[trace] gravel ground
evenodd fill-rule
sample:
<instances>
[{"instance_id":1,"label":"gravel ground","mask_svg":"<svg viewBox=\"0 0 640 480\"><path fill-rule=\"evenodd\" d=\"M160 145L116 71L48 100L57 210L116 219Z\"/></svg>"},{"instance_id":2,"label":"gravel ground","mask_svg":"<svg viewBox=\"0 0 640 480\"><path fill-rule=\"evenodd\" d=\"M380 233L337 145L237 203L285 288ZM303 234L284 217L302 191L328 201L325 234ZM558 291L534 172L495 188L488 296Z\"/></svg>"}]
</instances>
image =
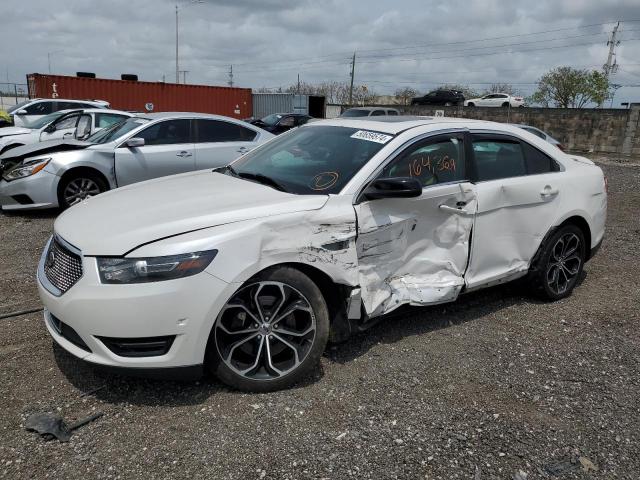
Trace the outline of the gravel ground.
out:
<instances>
[{"instance_id":1,"label":"gravel ground","mask_svg":"<svg viewBox=\"0 0 640 480\"><path fill-rule=\"evenodd\" d=\"M640 479L640 301L637 263L640 192L640 166L604 162L610 193L608 230L603 248L586 267L586 275L572 297L550 305L529 298L521 286L509 285L468 295L455 304L404 311L340 346L330 348L313 376L294 389L270 394L244 394L229 390L211 380L188 383L128 379L94 371L53 345L38 313L2 318L0 336L0 475L9 478L91 478L342 479L346 478L501 479ZM38 256L52 228L54 214L0 215L0 314L39 307L34 278ZM47 442L22 428L27 414L53 410L72 420L100 410L106 416L78 430L69 443Z\"/></svg>"}]
</instances>

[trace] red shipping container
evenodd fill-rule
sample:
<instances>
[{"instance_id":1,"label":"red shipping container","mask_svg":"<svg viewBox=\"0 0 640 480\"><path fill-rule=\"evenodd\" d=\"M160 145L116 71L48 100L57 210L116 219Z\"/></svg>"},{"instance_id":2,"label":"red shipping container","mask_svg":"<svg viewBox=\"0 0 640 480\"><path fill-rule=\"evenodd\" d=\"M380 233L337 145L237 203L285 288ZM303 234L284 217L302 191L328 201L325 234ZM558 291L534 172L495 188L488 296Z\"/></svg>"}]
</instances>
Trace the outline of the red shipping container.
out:
<instances>
[{"instance_id":1,"label":"red shipping container","mask_svg":"<svg viewBox=\"0 0 640 480\"><path fill-rule=\"evenodd\" d=\"M95 99L108 101L114 109L145 112L193 112L217 114L241 119L252 116L252 91L248 88L243 88L135 81L38 74L27 74L29 93L30 98Z\"/></svg>"}]
</instances>

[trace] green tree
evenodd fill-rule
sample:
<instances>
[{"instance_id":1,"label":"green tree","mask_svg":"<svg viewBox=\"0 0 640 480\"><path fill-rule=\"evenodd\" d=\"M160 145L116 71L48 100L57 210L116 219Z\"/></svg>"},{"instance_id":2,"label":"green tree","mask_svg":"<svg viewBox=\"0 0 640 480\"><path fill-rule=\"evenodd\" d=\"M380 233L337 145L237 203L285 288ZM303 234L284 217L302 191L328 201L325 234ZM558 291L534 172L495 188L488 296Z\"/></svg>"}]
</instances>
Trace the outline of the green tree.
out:
<instances>
[{"instance_id":1,"label":"green tree","mask_svg":"<svg viewBox=\"0 0 640 480\"><path fill-rule=\"evenodd\" d=\"M397 88L394 94L400 101L402 105L409 105L412 99L413 98L418 96L418 92L415 88L408 87Z\"/></svg>"},{"instance_id":2,"label":"green tree","mask_svg":"<svg viewBox=\"0 0 640 480\"><path fill-rule=\"evenodd\" d=\"M601 72L595 70L577 69L569 67L558 67L543 75L538 82L538 89L531 97L532 102L541 104L546 107L551 105L562 108L582 108L591 103L600 105L609 97L610 87L607 77Z\"/></svg>"}]
</instances>

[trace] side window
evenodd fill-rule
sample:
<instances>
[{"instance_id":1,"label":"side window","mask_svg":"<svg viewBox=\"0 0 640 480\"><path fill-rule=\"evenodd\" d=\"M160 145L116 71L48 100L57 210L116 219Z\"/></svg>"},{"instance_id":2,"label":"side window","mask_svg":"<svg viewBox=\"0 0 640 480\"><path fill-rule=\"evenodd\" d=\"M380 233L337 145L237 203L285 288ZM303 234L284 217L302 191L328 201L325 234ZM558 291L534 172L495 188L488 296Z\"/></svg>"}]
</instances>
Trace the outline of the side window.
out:
<instances>
[{"instance_id":1,"label":"side window","mask_svg":"<svg viewBox=\"0 0 640 480\"><path fill-rule=\"evenodd\" d=\"M71 109L78 110L76 109L86 108L90 108L88 107L84 107L83 104L72 102L56 101L55 111L57 111Z\"/></svg>"},{"instance_id":2,"label":"side window","mask_svg":"<svg viewBox=\"0 0 640 480\"><path fill-rule=\"evenodd\" d=\"M180 119L176 120L168 120L159 122L145 129L135 136L145 140L145 145L163 145L174 144L191 143L190 132L190 119Z\"/></svg>"},{"instance_id":3,"label":"side window","mask_svg":"<svg viewBox=\"0 0 640 480\"><path fill-rule=\"evenodd\" d=\"M279 123L279 126L286 127L293 127L295 122L295 117L291 116L289 116L281 119Z\"/></svg>"},{"instance_id":4,"label":"side window","mask_svg":"<svg viewBox=\"0 0 640 480\"><path fill-rule=\"evenodd\" d=\"M86 114L80 116L75 134L75 138L80 139L84 139L88 137L91 133L91 126L92 120L90 115Z\"/></svg>"},{"instance_id":5,"label":"side window","mask_svg":"<svg viewBox=\"0 0 640 480\"><path fill-rule=\"evenodd\" d=\"M504 138L492 139L477 138L472 141L474 155L474 159L478 181L485 181L526 175L527 172L523 150L520 142Z\"/></svg>"},{"instance_id":6,"label":"side window","mask_svg":"<svg viewBox=\"0 0 640 480\"><path fill-rule=\"evenodd\" d=\"M207 120L199 119L195 121L197 125L198 135L197 142L201 143L214 142L251 141L258 135L255 131L233 123L216 120Z\"/></svg>"},{"instance_id":7,"label":"side window","mask_svg":"<svg viewBox=\"0 0 640 480\"><path fill-rule=\"evenodd\" d=\"M532 128L523 127L525 130L545 140L546 140L546 135L542 132L536 129Z\"/></svg>"},{"instance_id":8,"label":"side window","mask_svg":"<svg viewBox=\"0 0 640 480\"><path fill-rule=\"evenodd\" d=\"M397 116L398 114L398 112L394 110L388 110L387 113L389 115L393 115Z\"/></svg>"},{"instance_id":9,"label":"side window","mask_svg":"<svg viewBox=\"0 0 640 480\"><path fill-rule=\"evenodd\" d=\"M528 144L523 142L522 145L524 149L527 169L527 173L531 175L559 171L559 165L550 157L536 148Z\"/></svg>"},{"instance_id":10,"label":"side window","mask_svg":"<svg viewBox=\"0 0 640 480\"><path fill-rule=\"evenodd\" d=\"M300 116L302 117L297 117L297 125L301 126L307 123L311 117L305 116Z\"/></svg>"},{"instance_id":11,"label":"side window","mask_svg":"<svg viewBox=\"0 0 640 480\"><path fill-rule=\"evenodd\" d=\"M75 128L78 121L79 115L73 115L64 118L59 121L55 124L55 130L61 130L66 129Z\"/></svg>"},{"instance_id":12,"label":"side window","mask_svg":"<svg viewBox=\"0 0 640 480\"><path fill-rule=\"evenodd\" d=\"M95 128L105 128L110 126L123 120L128 117L122 115L107 113L95 113Z\"/></svg>"},{"instance_id":13,"label":"side window","mask_svg":"<svg viewBox=\"0 0 640 480\"><path fill-rule=\"evenodd\" d=\"M385 111L383 110L374 110L371 114L371 116L381 116L385 115Z\"/></svg>"},{"instance_id":14,"label":"side window","mask_svg":"<svg viewBox=\"0 0 640 480\"><path fill-rule=\"evenodd\" d=\"M49 101L42 101L33 104L25 108L27 115L45 115L49 114L53 112L53 102Z\"/></svg>"},{"instance_id":15,"label":"side window","mask_svg":"<svg viewBox=\"0 0 640 480\"><path fill-rule=\"evenodd\" d=\"M466 180L463 141L461 136L452 136L450 137L440 137L419 142L409 147L388 165L383 170L379 178L402 177L414 177L419 179L423 186Z\"/></svg>"}]
</instances>

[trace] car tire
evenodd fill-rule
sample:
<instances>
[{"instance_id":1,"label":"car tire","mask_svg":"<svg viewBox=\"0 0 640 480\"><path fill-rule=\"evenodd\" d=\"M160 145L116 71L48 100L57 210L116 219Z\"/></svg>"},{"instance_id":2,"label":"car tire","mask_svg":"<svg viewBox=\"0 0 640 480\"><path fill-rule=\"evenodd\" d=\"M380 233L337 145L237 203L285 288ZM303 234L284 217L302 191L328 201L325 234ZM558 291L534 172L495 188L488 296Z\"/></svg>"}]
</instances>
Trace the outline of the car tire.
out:
<instances>
[{"instance_id":1,"label":"car tire","mask_svg":"<svg viewBox=\"0 0 640 480\"><path fill-rule=\"evenodd\" d=\"M502 104L503 105L501 106L506 108L510 106L509 102L505 102Z\"/></svg>"},{"instance_id":2,"label":"car tire","mask_svg":"<svg viewBox=\"0 0 640 480\"><path fill-rule=\"evenodd\" d=\"M325 300L319 288L307 275L292 267L278 267L267 270L244 283L227 302L217 317L209 338L206 364L210 373L229 386L242 391L261 392L275 391L291 386L317 366L328 341L330 326L328 310Z\"/></svg>"},{"instance_id":3,"label":"car tire","mask_svg":"<svg viewBox=\"0 0 640 480\"><path fill-rule=\"evenodd\" d=\"M82 172L73 173L67 176L63 176L58 187L58 200L60 208L66 209L86 198L97 195L108 190L109 188L106 182L99 174L88 171L80 171Z\"/></svg>"},{"instance_id":4,"label":"car tire","mask_svg":"<svg viewBox=\"0 0 640 480\"><path fill-rule=\"evenodd\" d=\"M444 106L451 106L454 105L450 102L445 102Z\"/></svg>"},{"instance_id":5,"label":"car tire","mask_svg":"<svg viewBox=\"0 0 640 480\"><path fill-rule=\"evenodd\" d=\"M470 102L466 105L470 107L475 107L475 106L474 102Z\"/></svg>"},{"instance_id":6,"label":"car tire","mask_svg":"<svg viewBox=\"0 0 640 480\"><path fill-rule=\"evenodd\" d=\"M586 249L585 238L581 229L575 225L565 225L554 232L541 247L535 264L529 274L529 282L538 296L545 300L554 301L570 296L574 288L581 277L586 256Z\"/></svg>"}]
</instances>

